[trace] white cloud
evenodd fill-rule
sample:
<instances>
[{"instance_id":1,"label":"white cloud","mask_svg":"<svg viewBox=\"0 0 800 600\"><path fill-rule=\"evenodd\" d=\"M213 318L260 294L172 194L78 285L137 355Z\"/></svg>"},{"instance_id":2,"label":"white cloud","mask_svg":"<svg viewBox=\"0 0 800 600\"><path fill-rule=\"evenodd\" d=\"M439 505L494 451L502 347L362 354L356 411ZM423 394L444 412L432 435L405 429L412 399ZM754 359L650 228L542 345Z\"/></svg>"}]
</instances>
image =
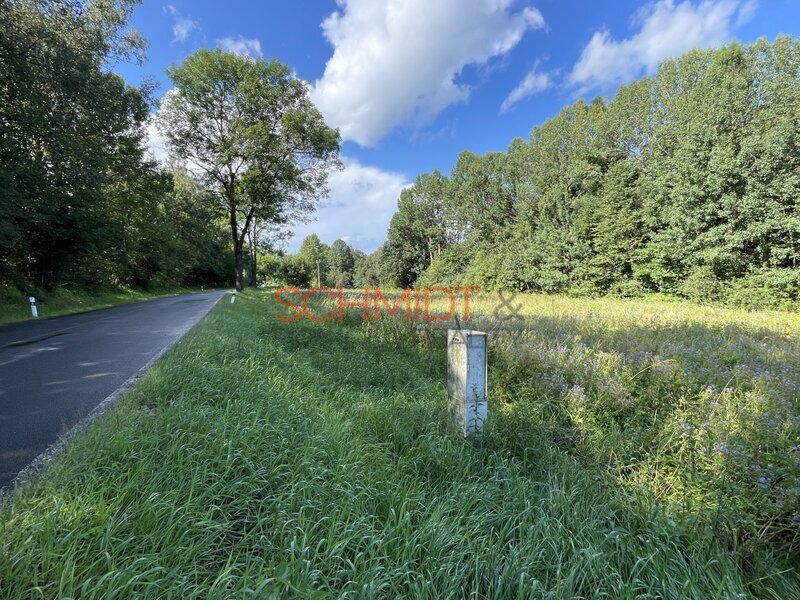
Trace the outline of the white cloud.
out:
<instances>
[{"instance_id":1,"label":"white cloud","mask_svg":"<svg viewBox=\"0 0 800 600\"><path fill-rule=\"evenodd\" d=\"M514 0L339 0L339 10L328 17L322 25L326 37L333 47L333 55L327 62L324 74L313 86L312 97L329 124L340 128L343 138L371 146L396 125L428 121L449 105L466 100L470 92L469 87L455 81L466 65L483 65L492 58L509 52L522 38L526 31L542 27L545 22L540 12L532 6L513 11Z\"/></svg>"},{"instance_id":2,"label":"white cloud","mask_svg":"<svg viewBox=\"0 0 800 600\"><path fill-rule=\"evenodd\" d=\"M500 113L505 112L522 100L542 91L550 87L552 83L551 76L546 73L539 72L536 64L531 70L515 88L510 93L503 102L501 106Z\"/></svg>"},{"instance_id":3,"label":"white cloud","mask_svg":"<svg viewBox=\"0 0 800 600\"><path fill-rule=\"evenodd\" d=\"M394 213L401 190L410 184L402 174L385 171L375 167L363 165L353 159L343 158L345 169L331 173L329 180L330 194L320 204L311 223L298 225L292 228L294 234L289 243L289 251L296 252L305 236L315 232L325 243L330 244L339 238L366 252L371 252L383 243L389 222Z\"/></svg>"},{"instance_id":4,"label":"white cloud","mask_svg":"<svg viewBox=\"0 0 800 600\"><path fill-rule=\"evenodd\" d=\"M256 59L263 57L260 41L254 38L250 39L240 36L235 37L227 37L217 40L218 46L227 52L231 52L238 55Z\"/></svg>"},{"instance_id":5,"label":"white cloud","mask_svg":"<svg viewBox=\"0 0 800 600\"><path fill-rule=\"evenodd\" d=\"M198 28L198 22L188 17L184 17L173 5L166 5L163 10L174 18L173 27L173 42L182 42L186 40L191 32Z\"/></svg>"},{"instance_id":6,"label":"white cloud","mask_svg":"<svg viewBox=\"0 0 800 600\"><path fill-rule=\"evenodd\" d=\"M319 205L313 216L313 221L306 224L301 223L290 228L295 234L289 241L289 250L296 252L304 236L315 233L328 244L340 238L357 248L370 253L383 243L390 219L394 213L401 190L411 184L402 174L382 170L376 167L363 165L354 159L343 157L344 169L333 171L329 177L329 194ZM159 130L157 124L158 114L152 114L147 122L145 143L147 154L162 165L166 165L169 155L169 146L166 138ZM203 171L189 160L184 166L197 175L202 175ZM164 96L175 92L171 88Z\"/></svg>"},{"instance_id":7,"label":"white cloud","mask_svg":"<svg viewBox=\"0 0 800 600\"><path fill-rule=\"evenodd\" d=\"M152 159L164 165L169 154L167 138L158 130L157 123L157 115L151 115L147 122L145 144L146 142L146 152Z\"/></svg>"},{"instance_id":8,"label":"white cloud","mask_svg":"<svg viewBox=\"0 0 800 600\"><path fill-rule=\"evenodd\" d=\"M608 30L597 31L584 49L579 60L568 77L568 82L583 92L596 88L607 88L636 78L644 72L652 73L663 60L678 56L694 48L706 48L720 45L730 40L734 29L750 19L755 8L755 0L705 0L699 3L688 0L677 3L673 0L660 0L637 11L632 23L639 31L627 39L614 40Z\"/></svg>"}]
</instances>

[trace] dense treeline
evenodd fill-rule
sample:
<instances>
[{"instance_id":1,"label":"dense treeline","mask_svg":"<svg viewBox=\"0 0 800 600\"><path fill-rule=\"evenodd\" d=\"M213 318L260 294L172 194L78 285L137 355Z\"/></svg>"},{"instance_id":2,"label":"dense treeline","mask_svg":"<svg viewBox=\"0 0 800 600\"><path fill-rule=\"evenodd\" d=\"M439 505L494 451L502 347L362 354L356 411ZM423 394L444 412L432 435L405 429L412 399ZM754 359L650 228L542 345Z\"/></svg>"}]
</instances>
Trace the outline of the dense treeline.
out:
<instances>
[{"instance_id":1,"label":"dense treeline","mask_svg":"<svg viewBox=\"0 0 800 600\"><path fill-rule=\"evenodd\" d=\"M486 288L593 294L636 295L652 292L751 306L789 304L800 297L800 272L796 269L800 250L800 48L793 38L780 37L771 44L763 40L748 46L733 44L720 49L693 52L662 64L657 73L620 88L612 100L578 101L532 131L528 141L514 140L505 153L461 153L449 177L437 172L421 175L401 196L380 257L380 278L405 287L416 282L477 284Z\"/></svg>"},{"instance_id":2,"label":"dense treeline","mask_svg":"<svg viewBox=\"0 0 800 600\"><path fill-rule=\"evenodd\" d=\"M301 244L298 253L278 256L269 255L262 258L259 268L259 284L285 283L293 286L302 287L320 285L332 288L343 288L376 286L387 280L382 270L381 251L369 255L351 246L341 239L337 239L329 246L322 242L317 235L313 234L306 237Z\"/></svg>"},{"instance_id":3,"label":"dense treeline","mask_svg":"<svg viewBox=\"0 0 800 600\"><path fill-rule=\"evenodd\" d=\"M63 286L88 290L123 285L145 288L161 285L211 285L231 282L229 245L214 201L191 173L178 167L164 171L146 157L144 138L151 105L148 88L132 88L110 69L116 61L140 59L145 42L125 27L135 0L15 0L0 2L0 283L23 289L51 289Z\"/></svg>"}]
</instances>

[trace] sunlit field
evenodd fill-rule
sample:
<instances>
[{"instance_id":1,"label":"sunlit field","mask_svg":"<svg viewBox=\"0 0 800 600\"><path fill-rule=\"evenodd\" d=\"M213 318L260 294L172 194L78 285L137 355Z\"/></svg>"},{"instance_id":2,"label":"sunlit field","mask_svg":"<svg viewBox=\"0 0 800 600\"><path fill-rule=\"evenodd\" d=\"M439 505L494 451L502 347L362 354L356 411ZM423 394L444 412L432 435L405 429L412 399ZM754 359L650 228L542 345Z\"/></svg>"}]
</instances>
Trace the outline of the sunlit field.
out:
<instances>
[{"instance_id":1,"label":"sunlit field","mask_svg":"<svg viewBox=\"0 0 800 600\"><path fill-rule=\"evenodd\" d=\"M444 329L453 322L421 323L386 316L366 322L359 308L347 309L343 321L281 323L274 314L289 314L267 291L242 293L234 304L224 301L119 403L67 449L36 482L7 499L0 515L0 589L5 597L99 597L206 598L252 597L449 598L800 598L798 519L797 387L800 358L796 314L744 313L680 304L524 296L498 311L499 297L473 298L468 327L490 331L490 426L484 439L466 441L448 434ZM313 311L325 314L331 304L315 295ZM524 319L509 318L509 307L521 303Z\"/></svg>"},{"instance_id":2,"label":"sunlit field","mask_svg":"<svg viewBox=\"0 0 800 600\"><path fill-rule=\"evenodd\" d=\"M712 524L733 548L756 538L796 551L800 548L800 436L800 316L794 313L737 311L677 302L566 298L550 296L477 294L470 297L471 320L463 325L490 332L490 400L495 416L495 424L506 443L521 452L540 437L594 469L598 469L632 492L645 491L660 500L674 514ZM452 321L407 327L424 343L430 343L432 331L454 325ZM445 315L450 307L441 299L431 303L430 317ZM365 326L372 336L385 337L386 324L374 323ZM463 318L463 300L454 311ZM433 344L444 344L440 333Z\"/></svg>"}]
</instances>

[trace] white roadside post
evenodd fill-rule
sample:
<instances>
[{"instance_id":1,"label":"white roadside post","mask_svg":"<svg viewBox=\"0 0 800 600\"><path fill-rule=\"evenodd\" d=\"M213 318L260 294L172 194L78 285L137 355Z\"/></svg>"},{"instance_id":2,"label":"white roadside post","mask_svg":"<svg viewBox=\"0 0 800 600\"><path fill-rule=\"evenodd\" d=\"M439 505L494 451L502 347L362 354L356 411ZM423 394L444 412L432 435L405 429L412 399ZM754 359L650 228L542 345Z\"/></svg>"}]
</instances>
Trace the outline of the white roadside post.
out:
<instances>
[{"instance_id":1,"label":"white roadside post","mask_svg":"<svg viewBox=\"0 0 800 600\"><path fill-rule=\"evenodd\" d=\"M31 296L29 298L31 313L34 318L38 318L38 311L36 305L36 301L35 297Z\"/></svg>"},{"instance_id":2,"label":"white roadside post","mask_svg":"<svg viewBox=\"0 0 800 600\"><path fill-rule=\"evenodd\" d=\"M231 304L235 303L237 291L235 290L232 291L231 300Z\"/></svg>"},{"instance_id":3,"label":"white roadside post","mask_svg":"<svg viewBox=\"0 0 800 600\"><path fill-rule=\"evenodd\" d=\"M455 330L449 329L447 346L448 368L448 390L450 413L452 427L465 437L473 435L480 436L483 432L488 415L487 398L487 333L461 329Z\"/></svg>"}]
</instances>

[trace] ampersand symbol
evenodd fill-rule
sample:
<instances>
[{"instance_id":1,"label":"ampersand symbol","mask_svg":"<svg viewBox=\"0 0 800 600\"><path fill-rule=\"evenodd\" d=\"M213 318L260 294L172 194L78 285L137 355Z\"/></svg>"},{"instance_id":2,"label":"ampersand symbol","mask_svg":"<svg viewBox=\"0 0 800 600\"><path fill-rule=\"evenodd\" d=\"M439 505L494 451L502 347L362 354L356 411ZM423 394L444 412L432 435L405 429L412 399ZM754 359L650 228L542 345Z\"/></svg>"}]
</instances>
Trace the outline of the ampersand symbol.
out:
<instances>
[{"instance_id":1,"label":"ampersand symbol","mask_svg":"<svg viewBox=\"0 0 800 600\"><path fill-rule=\"evenodd\" d=\"M520 316L520 311L522 308L522 304L519 304L515 307L511 305L516 295L513 291L507 299L503 291L498 292L501 303L493 312L493 316L500 318L511 318L515 316ZM499 314L504 308L508 308L510 313L507 317L503 317Z\"/></svg>"}]
</instances>

